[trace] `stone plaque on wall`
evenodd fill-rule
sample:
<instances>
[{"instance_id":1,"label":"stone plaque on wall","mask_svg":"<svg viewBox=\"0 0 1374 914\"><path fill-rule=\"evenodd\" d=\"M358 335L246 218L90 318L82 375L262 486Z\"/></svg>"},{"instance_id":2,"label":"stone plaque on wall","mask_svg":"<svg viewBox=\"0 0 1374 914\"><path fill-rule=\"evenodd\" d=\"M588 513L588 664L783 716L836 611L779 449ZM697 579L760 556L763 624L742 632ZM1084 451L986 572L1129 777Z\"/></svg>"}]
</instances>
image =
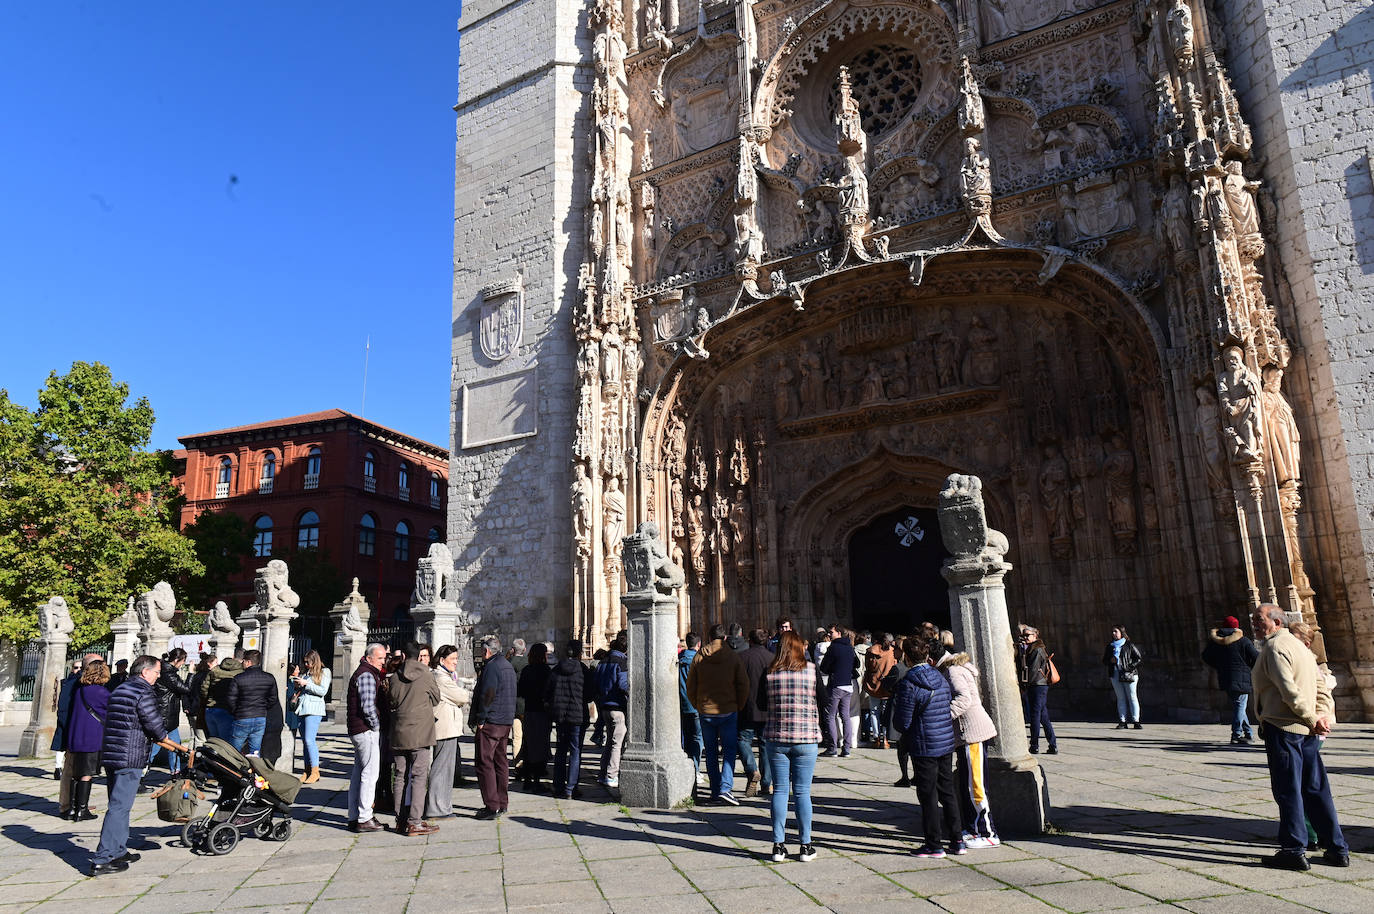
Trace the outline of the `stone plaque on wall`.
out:
<instances>
[{"instance_id":1,"label":"stone plaque on wall","mask_svg":"<svg viewBox=\"0 0 1374 914\"><path fill-rule=\"evenodd\" d=\"M466 384L462 389L462 426L461 447L465 449L495 443L531 436L537 434L537 381L535 368L530 368L516 373Z\"/></svg>"}]
</instances>

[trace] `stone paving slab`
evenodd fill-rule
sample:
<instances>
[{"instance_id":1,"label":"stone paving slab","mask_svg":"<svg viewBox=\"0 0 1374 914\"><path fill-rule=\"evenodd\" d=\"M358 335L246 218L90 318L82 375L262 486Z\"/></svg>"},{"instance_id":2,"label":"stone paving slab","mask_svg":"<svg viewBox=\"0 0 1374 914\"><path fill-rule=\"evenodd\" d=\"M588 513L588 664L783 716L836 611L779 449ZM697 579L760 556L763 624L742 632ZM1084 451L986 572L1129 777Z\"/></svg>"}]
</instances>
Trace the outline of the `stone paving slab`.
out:
<instances>
[{"instance_id":1,"label":"stone paving slab","mask_svg":"<svg viewBox=\"0 0 1374 914\"><path fill-rule=\"evenodd\" d=\"M1229 747L1224 725L1167 725L1126 732L1104 722L1059 724L1061 755L1041 756L1055 805L1051 834L1008 838L1002 846L932 862L911 855L921 838L914 791L895 787L895 753L864 749L845 760L823 760L814 785L816 861L797 862L795 833L789 832L791 860L773 865L766 798L745 799L741 806L664 811L624 809L608 791L589 785L581 802L513 792L510 815L495 823L471 818L480 803L475 789L455 790L455 813L428 839L406 839L389 832L355 836L344 829L348 744L336 728L322 732L324 777L299 794L294 837L284 844L244 838L231 856L197 856L180 845L179 829L157 821L153 802L141 797L135 807L131 846L144 856L127 874L91 880L84 875L100 822L72 824L56 819L56 785L47 766L13 758L19 728L0 729L0 818L0 912L155 910L160 914L212 911L486 914L490 912L664 914L832 911L838 914L940 911L979 914L1114 911L1262 914L1291 911L1374 913L1374 727L1343 726L1323 750L1355 857L1349 870L1315 866L1308 874L1273 871L1258 866L1277 828L1261 747ZM595 760L589 753L582 780L593 780Z\"/></svg>"}]
</instances>

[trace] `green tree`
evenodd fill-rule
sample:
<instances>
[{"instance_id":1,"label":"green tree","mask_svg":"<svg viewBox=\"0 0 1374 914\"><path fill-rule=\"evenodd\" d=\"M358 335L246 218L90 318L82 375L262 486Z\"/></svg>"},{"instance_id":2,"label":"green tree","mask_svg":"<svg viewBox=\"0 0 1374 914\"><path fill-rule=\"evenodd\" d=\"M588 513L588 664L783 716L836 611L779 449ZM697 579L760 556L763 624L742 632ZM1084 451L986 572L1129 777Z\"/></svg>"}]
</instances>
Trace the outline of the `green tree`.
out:
<instances>
[{"instance_id":1,"label":"green tree","mask_svg":"<svg viewBox=\"0 0 1374 914\"><path fill-rule=\"evenodd\" d=\"M186 577L181 587L188 610L206 611L218 600L228 600L229 579L240 572L246 559L253 553L253 531L248 522L236 515L207 509L201 512L192 523L183 529L182 533L193 542L196 557L204 567L204 573Z\"/></svg>"},{"instance_id":2,"label":"green tree","mask_svg":"<svg viewBox=\"0 0 1374 914\"><path fill-rule=\"evenodd\" d=\"M286 558L290 571L290 585L300 598L300 603L297 611L303 615L323 616L349 593L350 587L343 574L334 563L326 549L318 548L299 549L294 555Z\"/></svg>"},{"instance_id":3,"label":"green tree","mask_svg":"<svg viewBox=\"0 0 1374 914\"><path fill-rule=\"evenodd\" d=\"M72 613L76 643L107 634L110 620L124 611L128 597L150 589L159 579L172 581L204 571L190 541L175 530L175 518L181 499L172 481L170 455L147 450L155 415L146 397L129 405L129 385L115 382L107 366L76 361L66 375L51 373L32 412L13 402L6 390L0 389L0 637L24 639L36 633L37 608L52 595L64 596Z\"/></svg>"}]
</instances>

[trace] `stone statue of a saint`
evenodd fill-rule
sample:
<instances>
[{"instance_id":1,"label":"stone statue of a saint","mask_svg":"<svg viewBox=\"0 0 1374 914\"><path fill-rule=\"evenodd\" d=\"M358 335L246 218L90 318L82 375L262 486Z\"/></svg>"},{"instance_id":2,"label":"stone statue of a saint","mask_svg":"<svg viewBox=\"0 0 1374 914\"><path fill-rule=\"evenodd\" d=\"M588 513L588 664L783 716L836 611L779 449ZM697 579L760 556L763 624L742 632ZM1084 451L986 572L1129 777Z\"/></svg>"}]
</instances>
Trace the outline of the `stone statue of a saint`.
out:
<instances>
[{"instance_id":1,"label":"stone statue of a saint","mask_svg":"<svg viewBox=\"0 0 1374 914\"><path fill-rule=\"evenodd\" d=\"M623 343L617 326L613 323L605 328L601 342L603 389L608 391L618 389L622 375L622 353Z\"/></svg>"},{"instance_id":2,"label":"stone statue of a saint","mask_svg":"<svg viewBox=\"0 0 1374 914\"><path fill-rule=\"evenodd\" d=\"M704 511L702 494L694 494L686 514L689 549L693 569L699 585L705 582L706 562L706 532L704 522Z\"/></svg>"},{"instance_id":3,"label":"stone statue of a saint","mask_svg":"<svg viewBox=\"0 0 1374 914\"><path fill-rule=\"evenodd\" d=\"M825 378L824 371L819 354L808 346L802 349L799 361L800 377L800 399L808 410L815 411L824 409L826 404L824 390Z\"/></svg>"},{"instance_id":4,"label":"stone statue of a saint","mask_svg":"<svg viewBox=\"0 0 1374 914\"><path fill-rule=\"evenodd\" d=\"M985 126L984 107L977 82L973 75L969 58L965 55L961 60L959 86L960 90L959 125L962 132L967 135L981 133Z\"/></svg>"},{"instance_id":5,"label":"stone statue of a saint","mask_svg":"<svg viewBox=\"0 0 1374 914\"><path fill-rule=\"evenodd\" d=\"M1171 180L1169 189L1161 206L1161 215L1164 231L1171 247L1177 252L1189 250L1192 246L1192 220L1189 208L1188 193L1180 176L1174 175Z\"/></svg>"},{"instance_id":6,"label":"stone statue of a saint","mask_svg":"<svg viewBox=\"0 0 1374 914\"><path fill-rule=\"evenodd\" d=\"M620 488L620 479L612 475L607 481L602 498L603 522L603 545L607 557L619 556L621 541L624 535L626 508L625 497Z\"/></svg>"},{"instance_id":7,"label":"stone statue of a saint","mask_svg":"<svg viewBox=\"0 0 1374 914\"><path fill-rule=\"evenodd\" d=\"M229 645L237 644L242 628L237 624L224 601L217 601L209 613L208 622L211 631L218 636L219 643Z\"/></svg>"},{"instance_id":8,"label":"stone statue of a saint","mask_svg":"<svg viewBox=\"0 0 1374 914\"><path fill-rule=\"evenodd\" d=\"M988 327L982 316L974 314L967 337L968 343L966 377L979 386L995 386L1000 378L1000 366L997 348L998 338L995 332Z\"/></svg>"},{"instance_id":9,"label":"stone statue of a saint","mask_svg":"<svg viewBox=\"0 0 1374 914\"><path fill-rule=\"evenodd\" d=\"M733 502L730 507L729 520L737 559L741 564L752 560L752 540L753 536L752 507L749 503L745 489L738 489L735 493Z\"/></svg>"},{"instance_id":10,"label":"stone statue of a saint","mask_svg":"<svg viewBox=\"0 0 1374 914\"><path fill-rule=\"evenodd\" d=\"M883 379L879 364L876 360L869 359L861 383L861 402L866 404L883 401L885 397Z\"/></svg>"},{"instance_id":11,"label":"stone statue of a saint","mask_svg":"<svg viewBox=\"0 0 1374 914\"><path fill-rule=\"evenodd\" d=\"M592 500L592 488L586 467L579 461L574 468L574 479L571 485L572 513L575 529L575 538L579 555L584 557L590 554L591 546Z\"/></svg>"},{"instance_id":12,"label":"stone statue of a saint","mask_svg":"<svg viewBox=\"0 0 1374 914\"><path fill-rule=\"evenodd\" d=\"M75 627L65 600L62 596L53 596L40 609L38 618L40 639L46 642L68 640Z\"/></svg>"},{"instance_id":13,"label":"stone statue of a saint","mask_svg":"<svg viewBox=\"0 0 1374 914\"><path fill-rule=\"evenodd\" d=\"M1186 0L1173 0L1167 16L1166 25L1172 49L1180 61L1187 62L1193 58L1194 30L1192 12Z\"/></svg>"},{"instance_id":14,"label":"stone statue of a saint","mask_svg":"<svg viewBox=\"0 0 1374 914\"><path fill-rule=\"evenodd\" d=\"M1221 423L1219 407L1215 396L1207 387L1201 386L1196 389L1197 408L1196 413L1196 423L1203 457L1212 488L1216 489L1225 485L1227 458L1223 452L1219 435Z\"/></svg>"},{"instance_id":15,"label":"stone statue of a saint","mask_svg":"<svg viewBox=\"0 0 1374 914\"><path fill-rule=\"evenodd\" d=\"M1259 423L1258 409L1261 389L1253 374L1244 363L1244 351L1235 345L1224 350L1223 359L1225 368L1218 378L1218 399L1227 420L1227 428L1235 460L1241 462L1256 459L1260 453L1262 435Z\"/></svg>"},{"instance_id":16,"label":"stone statue of a saint","mask_svg":"<svg viewBox=\"0 0 1374 914\"><path fill-rule=\"evenodd\" d=\"M670 482L670 494L669 498L670 504L671 534L672 538L677 539L685 536L685 531L683 514L686 506L686 501L682 479L674 475Z\"/></svg>"},{"instance_id":17,"label":"stone statue of a saint","mask_svg":"<svg viewBox=\"0 0 1374 914\"><path fill-rule=\"evenodd\" d=\"M1103 473L1105 481L1109 524L1118 542L1133 540L1137 531L1137 523L1133 492L1134 482L1135 459L1123 436L1115 433L1111 440L1111 445L1103 464Z\"/></svg>"},{"instance_id":18,"label":"stone statue of a saint","mask_svg":"<svg viewBox=\"0 0 1374 914\"><path fill-rule=\"evenodd\" d=\"M1040 494L1052 545L1056 544L1063 545L1071 542L1068 465L1059 448L1052 444L1045 446L1043 463L1039 477Z\"/></svg>"},{"instance_id":19,"label":"stone statue of a saint","mask_svg":"<svg viewBox=\"0 0 1374 914\"><path fill-rule=\"evenodd\" d=\"M1292 409L1281 391L1283 372L1278 366L1270 365L1263 369L1262 399L1264 408L1265 436L1272 458L1275 481L1280 487L1301 481L1299 444L1301 439Z\"/></svg>"},{"instance_id":20,"label":"stone statue of a saint","mask_svg":"<svg viewBox=\"0 0 1374 914\"><path fill-rule=\"evenodd\" d=\"M1259 182L1248 181L1243 174L1241 162L1233 160L1226 163L1226 173L1222 183L1223 193L1233 224L1234 233L1239 237L1259 234L1259 220L1253 192L1259 186Z\"/></svg>"},{"instance_id":21,"label":"stone statue of a saint","mask_svg":"<svg viewBox=\"0 0 1374 914\"><path fill-rule=\"evenodd\" d=\"M963 148L963 155L960 173L960 185L961 193L966 209L973 214L987 213L991 205L992 181L989 161L977 137L965 137Z\"/></svg>"}]
</instances>

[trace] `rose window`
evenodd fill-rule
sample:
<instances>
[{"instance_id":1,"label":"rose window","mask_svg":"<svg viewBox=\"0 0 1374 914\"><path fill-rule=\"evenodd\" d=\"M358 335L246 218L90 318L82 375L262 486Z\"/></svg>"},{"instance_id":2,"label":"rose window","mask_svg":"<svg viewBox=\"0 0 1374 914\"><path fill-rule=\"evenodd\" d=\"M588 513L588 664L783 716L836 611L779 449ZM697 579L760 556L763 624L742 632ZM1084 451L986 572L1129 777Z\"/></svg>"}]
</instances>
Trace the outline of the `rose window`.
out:
<instances>
[{"instance_id":1,"label":"rose window","mask_svg":"<svg viewBox=\"0 0 1374 914\"><path fill-rule=\"evenodd\" d=\"M915 106L921 86L919 67L914 50L891 44L878 44L859 52L848 65L852 94L861 112L863 130L872 138L882 137L894 130ZM832 124L838 108L838 81L835 77L826 96L826 117Z\"/></svg>"}]
</instances>

